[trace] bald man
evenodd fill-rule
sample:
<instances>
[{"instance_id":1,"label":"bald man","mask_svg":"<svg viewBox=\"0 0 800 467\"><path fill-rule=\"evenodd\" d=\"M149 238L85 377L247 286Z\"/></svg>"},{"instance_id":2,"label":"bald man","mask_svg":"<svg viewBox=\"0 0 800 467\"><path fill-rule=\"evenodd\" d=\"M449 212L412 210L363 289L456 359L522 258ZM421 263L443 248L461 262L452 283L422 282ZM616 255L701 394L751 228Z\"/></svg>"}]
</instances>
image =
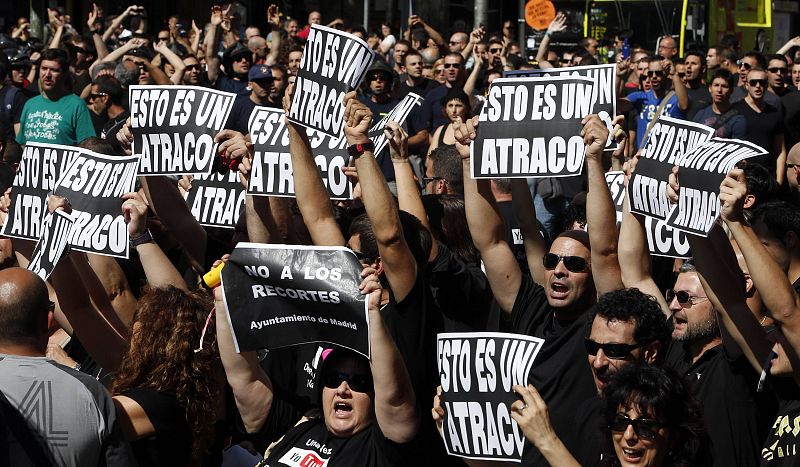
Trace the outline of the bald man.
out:
<instances>
[{"instance_id":1,"label":"bald man","mask_svg":"<svg viewBox=\"0 0 800 467\"><path fill-rule=\"evenodd\" d=\"M6 447L0 451L0 465L43 465L66 466L137 465L117 419L115 407L110 395L98 381L90 376L61 365L46 357L49 325L53 322L53 305L50 301L45 283L36 275L22 268L14 267L0 271L0 394L4 415L0 421L0 442Z\"/></svg>"},{"instance_id":2,"label":"bald man","mask_svg":"<svg viewBox=\"0 0 800 467\"><path fill-rule=\"evenodd\" d=\"M800 195L800 143L796 143L790 150L787 156L786 169L786 177L793 196L797 199Z\"/></svg>"}]
</instances>

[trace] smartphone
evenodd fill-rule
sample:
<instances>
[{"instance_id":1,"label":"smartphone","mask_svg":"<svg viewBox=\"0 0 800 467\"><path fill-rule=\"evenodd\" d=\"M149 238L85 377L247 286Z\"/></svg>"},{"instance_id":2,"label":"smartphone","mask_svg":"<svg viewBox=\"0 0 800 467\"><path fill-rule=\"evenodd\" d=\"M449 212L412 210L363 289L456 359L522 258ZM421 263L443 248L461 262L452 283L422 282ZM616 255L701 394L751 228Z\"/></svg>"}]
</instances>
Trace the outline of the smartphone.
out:
<instances>
[{"instance_id":1,"label":"smartphone","mask_svg":"<svg viewBox=\"0 0 800 467\"><path fill-rule=\"evenodd\" d=\"M622 54L622 58L626 60L630 58L631 54L631 50L628 38L626 38L623 43L621 52Z\"/></svg>"}]
</instances>

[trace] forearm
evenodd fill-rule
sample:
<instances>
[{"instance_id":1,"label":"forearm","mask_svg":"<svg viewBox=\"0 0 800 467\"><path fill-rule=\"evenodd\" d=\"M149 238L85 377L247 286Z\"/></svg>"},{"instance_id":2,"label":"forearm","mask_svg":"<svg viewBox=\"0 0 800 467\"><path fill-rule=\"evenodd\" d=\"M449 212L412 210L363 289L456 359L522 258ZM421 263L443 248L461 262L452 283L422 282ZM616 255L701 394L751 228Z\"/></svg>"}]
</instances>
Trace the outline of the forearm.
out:
<instances>
[{"instance_id":1,"label":"forearm","mask_svg":"<svg viewBox=\"0 0 800 467\"><path fill-rule=\"evenodd\" d=\"M434 41L437 45L442 46L446 44L443 37L438 31L427 24L423 23L425 29L428 34Z\"/></svg>"},{"instance_id":2,"label":"forearm","mask_svg":"<svg viewBox=\"0 0 800 467\"><path fill-rule=\"evenodd\" d=\"M155 242L138 245L136 249L149 286L155 288L173 286L182 290L188 291L188 288L182 276L166 256L159 246Z\"/></svg>"},{"instance_id":3,"label":"forearm","mask_svg":"<svg viewBox=\"0 0 800 467\"><path fill-rule=\"evenodd\" d=\"M130 46L126 44L110 52L101 59L96 60L90 67L90 74L96 65L101 62L106 62L115 63L131 50Z\"/></svg>"},{"instance_id":4,"label":"forearm","mask_svg":"<svg viewBox=\"0 0 800 467\"><path fill-rule=\"evenodd\" d=\"M601 158L587 158L587 169L588 189L586 210L587 224L592 227L588 231L590 240L592 265L603 273L593 275L598 295L624 288L622 281L618 256L618 234L616 224L616 210L604 174L604 170Z\"/></svg>"},{"instance_id":5,"label":"forearm","mask_svg":"<svg viewBox=\"0 0 800 467\"><path fill-rule=\"evenodd\" d=\"M102 61L109 53L108 49L100 34L96 32L92 34L93 43L97 52L97 57L95 63L98 61Z\"/></svg>"},{"instance_id":6,"label":"forearm","mask_svg":"<svg viewBox=\"0 0 800 467\"><path fill-rule=\"evenodd\" d=\"M275 220L272 216L271 207L271 198L266 196L258 196L246 195L245 216L248 237L251 242L264 243L282 243L280 238Z\"/></svg>"},{"instance_id":7,"label":"forearm","mask_svg":"<svg viewBox=\"0 0 800 467\"><path fill-rule=\"evenodd\" d=\"M543 266L542 259L546 251L546 245L544 239L539 231L536 219L536 214L535 207L527 181L524 179L511 179L512 197L512 206L523 237L523 242L530 271L535 283L544 284L545 276L545 271Z\"/></svg>"},{"instance_id":8,"label":"forearm","mask_svg":"<svg viewBox=\"0 0 800 467\"><path fill-rule=\"evenodd\" d=\"M363 203L367 214L370 220L377 243L384 246L397 244L403 240L403 235L398 213L387 184L383 175L372 152L368 151L356 158L355 164L359 177L359 182L361 186Z\"/></svg>"},{"instance_id":9,"label":"forearm","mask_svg":"<svg viewBox=\"0 0 800 467\"><path fill-rule=\"evenodd\" d=\"M461 51L461 54L465 64L467 60L468 60L472 53L476 44L476 43L471 37L470 40L466 47Z\"/></svg>"},{"instance_id":10,"label":"forearm","mask_svg":"<svg viewBox=\"0 0 800 467\"><path fill-rule=\"evenodd\" d=\"M425 228L430 230L430 226L424 206L422 202L418 186L414 178L413 170L407 159L401 160L392 160L394 168L398 195L399 209L413 215L419 219Z\"/></svg>"},{"instance_id":11,"label":"forearm","mask_svg":"<svg viewBox=\"0 0 800 467\"><path fill-rule=\"evenodd\" d=\"M146 61L144 66L150 75L156 85L168 85L173 84L164 72L159 68Z\"/></svg>"},{"instance_id":12,"label":"forearm","mask_svg":"<svg viewBox=\"0 0 800 467\"><path fill-rule=\"evenodd\" d=\"M673 77L673 86L675 90L678 101L678 107L683 111L689 110L689 98L687 89L680 78L676 72Z\"/></svg>"},{"instance_id":13,"label":"forearm","mask_svg":"<svg viewBox=\"0 0 800 467\"><path fill-rule=\"evenodd\" d=\"M491 187L487 179L476 180L471 177L469 159L464 159L462 165L463 169L464 183L465 212L474 244L481 252L500 242L505 242L504 224L491 191Z\"/></svg>"},{"instance_id":14,"label":"forearm","mask_svg":"<svg viewBox=\"0 0 800 467\"><path fill-rule=\"evenodd\" d=\"M87 254L89 264L103 288L114 311L126 328L130 326L137 306L137 300L122 269L114 258L108 256L95 254Z\"/></svg>"},{"instance_id":15,"label":"forearm","mask_svg":"<svg viewBox=\"0 0 800 467\"><path fill-rule=\"evenodd\" d=\"M547 31L544 36L539 45L539 49L537 50L536 61L539 62L545 61L547 57L549 49L550 35Z\"/></svg>"},{"instance_id":16,"label":"forearm","mask_svg":"<svg viewBox=\"0 0 800 467\"><path fill-rule=\"evenodd\" d=\"M315 245L324 246L341 246L345 244L345 240L336 222L333 210L329 196L321 178L313 156L310 142L304 128L290 123L287 125L290 142L290 154L292 162L294 184L297 203L307 228Z\"/></svg>"},{"instance_id":17,"label":"forearm","mask_svg":"<svg viewBox=\"0 0 800 467\"><path fill-rule=\"evenodd\" d=\"M416 134L409 137L408 142L409 150L413 153L417 153L422 151L425 147L429 145L430 141L430 134L427 129L423 129Z\"/></svg>"},{"instance_id":18,"label":"forearm","mask_svg":"<svg viewBox=\"0 0 800 467\"><path fill-rule=\"evenodd\" d=\"M64 26L62 25L57 27L54 35L53 36L49 45L49 48L54 49L59 48L60 46L61 40L63 33Z\"/></svg>"},{"instance_id":19,"label":"forearm","mask_svg":"<svg viewBox=\"0 0 800 467\"><path fill-rule=\"evenodd\" d=\"M159 50L159 52L172 66L174 70L173 76L170 79L172 83L177 85L181 83L185 70L185 66L181 58L180 58L168 47L164 47Z\"/></svg>"},{"instance_id":20,"label":"forearm","mask_svg":"<svg viewBox=\"0 0 800 467\"><path fill-rule=\"evenodd\" d=\"M473 94L477 83L478 77L480 73L480 67L476 64L472 69L464 85L463 91L469 96Z\"/></svg>"},{"instance_id":21,"label":"forearm","mask_svg":"<svg viewBox=\"0 0 800 467\"><path fill-rule=\"evenodd\" d=\"M109 27L104 33L102 37L103 42L107 41L122 22L127 16L127 11L118 16L114 19Z\"/></svg>"},{"instance_id":22,"label":"forearm","mask_svg":"<svg viewBox=\"0 0 800 467\"><path fill-rule=\"evenodd\" d=\"M212 25L209 30L204 40L205 48L205 54L207 66L208 81L215 82L219 73L219 58L216 53L217 51L217 33L218 27Z\"/></svg>"},{"instance_id":23,"label":"forearm","mask_svg":"<svg viewBox=\"0 0 800 467\"><path fill-rule=\"evenodd\" d=\"M270 66L277 64L281 45L281 36L279 28L273 28L272 34L272 38L270 47L270 51L266 59L266 64Z\"/></svg>"},{"instance_id":24,"label":"forearm","mask_svg":"<svg viewBox=\"0 0 800 467\"><path fill-rule=\"evenodd\" d=\"M552 439L540 442L536 447L551 466L568 467L581 467L580 463L576 460L558 437L554 435Z\"/></svg>"}]
</instances>

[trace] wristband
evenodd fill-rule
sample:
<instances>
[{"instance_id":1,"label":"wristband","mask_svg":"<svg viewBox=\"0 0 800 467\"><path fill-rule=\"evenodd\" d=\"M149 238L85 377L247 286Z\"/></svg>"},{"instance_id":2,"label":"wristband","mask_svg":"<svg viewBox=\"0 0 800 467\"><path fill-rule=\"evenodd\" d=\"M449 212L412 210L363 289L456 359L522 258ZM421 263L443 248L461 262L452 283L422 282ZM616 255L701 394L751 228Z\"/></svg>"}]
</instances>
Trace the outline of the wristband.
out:
<instances>
[{"instance_id":1,"label":"wristband","mask_svg":"<svg viewBox=\"0 0 800 467\"><path fill-rule=\"evenodd\" d=\"M150 243L154 243L154 240L148 228L144 233L138 236L130 238L130 245L132 249L140 245Z\"/></svg>"},{"instance_id":2,"label":"wristband","mask_svg":"<svg viewBox=\"0 0 800 467\"><path fill-rule=\"evenodd\" d=\"M363 143L350 145L347 149L349 156L355 159L359 157L365 152L369 151L374 153L375 148L374 144L370 141Z\"/></svg>"},{"instance_id":3,"label":"wristband","mask_svg":"<svg viewBox=\"0 0 800 467\"><path fill-rule=\"evenodd\" d=\"M552 32L550 31L546 31L544 35L546 37L550 37L552 36Z\"/></svg>"}]
</instances>

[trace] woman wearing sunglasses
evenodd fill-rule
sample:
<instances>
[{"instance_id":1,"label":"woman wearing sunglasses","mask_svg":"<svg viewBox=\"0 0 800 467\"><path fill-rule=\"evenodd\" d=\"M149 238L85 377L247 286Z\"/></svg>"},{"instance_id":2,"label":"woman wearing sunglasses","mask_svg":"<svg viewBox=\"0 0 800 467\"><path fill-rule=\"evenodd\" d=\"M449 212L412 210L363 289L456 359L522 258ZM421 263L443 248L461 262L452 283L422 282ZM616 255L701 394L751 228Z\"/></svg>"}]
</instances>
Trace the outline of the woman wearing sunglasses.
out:
<instances>
[{"instance_id":1,"label":"woman wearing sunglasses","mask_svg":"<svg viewBox=\"0 0 800 467\"><path fill-rule=\"evenodd\" d=\"M699 467L710 465L706 439L698 405L691 396L682 379L674 372L656 367L641 365L628 365L612 378L604 392L603 398L607 428L606 436L608 441L606 461L601 465L615 467ZM550 424L546 406L536 390L530 385L527 389L516 385L515 390L523 399L512 404L512 416L519 424L528 440L537 447L551 465L563 467L574 467L579 465L556 436Z\"/></svg>"},{"instance_id":2,"label":"woman wearing sunglasses","mask_svg":"<svg viewBox=\"0 0 800 467\"><path fill-rule=\"evenodd\" d=\"M276 438L281 436L281 426L288 430L279 442L271 447L261 465L314 465L345 466L402 465L406 454L404 447L417 433L419 422L414 393L406 368L394 342L383 322L379 308L381 293L380 283L374 269L366 268L362 273L363 280L360 287L368 302L371 359L342 348L324 352L317 385L320 389L322 414L304 417L273 391L272 382L260 367L254 352L236 353L227 317L227 311L219 287L215 292L219 346L220 353L244 426L248 433L256 433L266 426Z\"/></svg>"}]
</instances>

